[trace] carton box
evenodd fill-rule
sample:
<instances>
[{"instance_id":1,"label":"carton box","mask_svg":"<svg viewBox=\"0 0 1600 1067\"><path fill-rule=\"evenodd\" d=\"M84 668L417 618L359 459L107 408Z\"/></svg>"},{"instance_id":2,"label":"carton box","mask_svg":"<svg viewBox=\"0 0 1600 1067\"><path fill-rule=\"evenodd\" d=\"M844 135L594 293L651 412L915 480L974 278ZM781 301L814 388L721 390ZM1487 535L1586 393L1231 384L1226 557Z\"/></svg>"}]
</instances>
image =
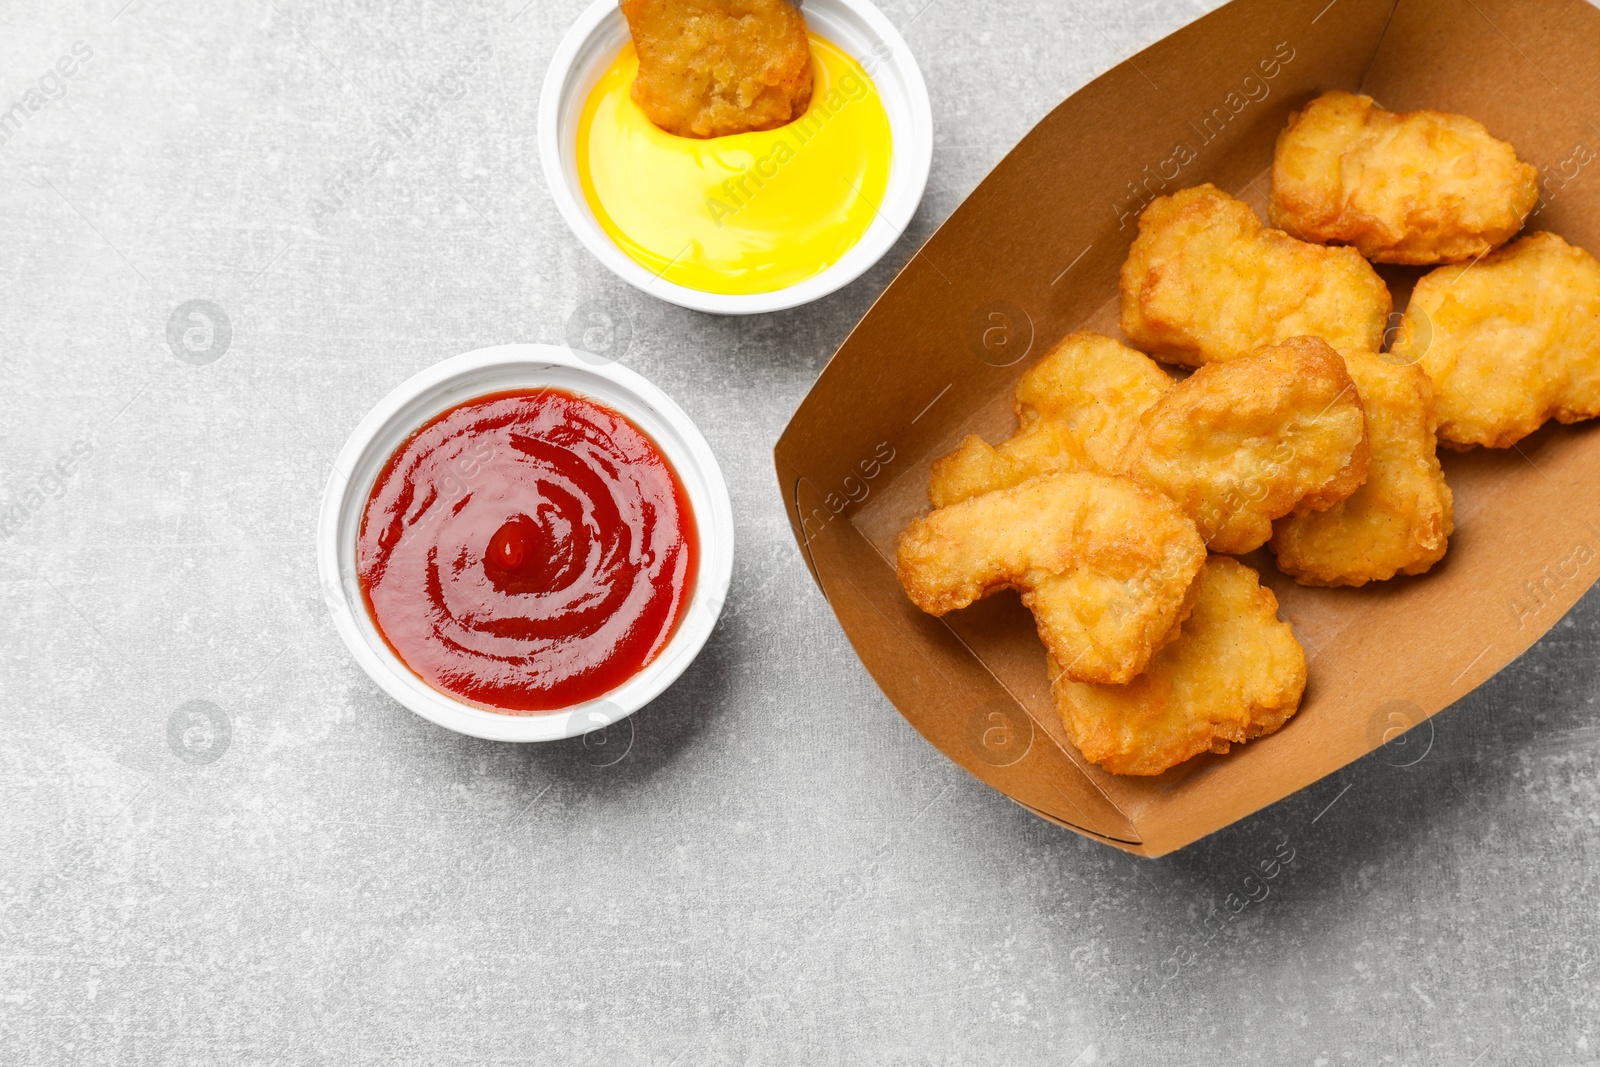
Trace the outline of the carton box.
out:
<instances>
[{"instance_id":1,"label":"carton box","mask_svg":"<svg viewBox=\"0 0 1600 1067\"><path fill-rule=\"evenodd\" d=\"M1021 141L914 257L839 349L775 447L779 487L807 563L862 661L910 724L956 763L1040 816L1126 851L1154 857L1185 845L1337 770L1470 692L1538 640L1600 575L1600 425L1548 426L1512 449L1441 454L1456 497L1457 529L1447 559L1430 574L1351 590L1306 590L1282 577L1264 553L1247 559L1271 586L1311 658L1311 680L1300 712L1282 731L1221 756L1201 756L1155 778L1115 777L1084 761L1064 735L1050 698L1043 653L1028 612L1008 593L936 620L910 605L892 573L894 535L925 508L929 463L971 432L995 441L1012 430L1011 389L1018 375L1072 329L1118 333L1116 278L1144 204L1155 196L1208 181L1251 202L1264 217L1274 139L1292 111L1328 89L1360 89L1395 111L1430 107L1473 115L1541 170L1543 199L1528 224L1600 253L1600 12L1583 0L1236 0L1107 72L1057 107ZM1381 268L1401 309L1420 270Z\"/></svg>"}]
</instances>

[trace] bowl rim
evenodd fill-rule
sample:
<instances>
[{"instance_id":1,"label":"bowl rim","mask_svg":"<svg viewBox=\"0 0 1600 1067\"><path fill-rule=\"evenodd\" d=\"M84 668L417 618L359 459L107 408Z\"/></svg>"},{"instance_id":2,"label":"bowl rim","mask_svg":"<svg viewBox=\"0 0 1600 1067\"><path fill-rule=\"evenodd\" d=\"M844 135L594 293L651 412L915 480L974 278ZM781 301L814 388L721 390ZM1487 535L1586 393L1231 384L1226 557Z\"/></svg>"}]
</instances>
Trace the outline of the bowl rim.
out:
<instances>
[{"instance_id":1,"label":"bowl rim","mask_svg":"<svg viewBox=\"0 0 1600 1067\"><path fill-rule=\"evenodd\" d=\"M876 218L856 244L841 259L819 273L775 291L755 294L717 294L685 287L661 278L625 254L597 223L581 193L568 179L560 135L560 120L565 95L580 55L609 20L622 20L617 0L593 0L562 38L546 70L538 107L538 140L541 165L548 190L569 229L606 269L643 292L691 310L728 315L758 314L789 309L821 299L858 279L876 264L902 238L922 200L931 172L933 140L932 108L926 84L914 55L894 25L870 0L826 0L863 21L874 38L874 56L897 71L909 96L910 115L897 122L892 111L889 115L894 143L889 181Z\"/></svg>"},{"instance_id":2,"label":"bowl rim","mask_svg":"<svg viewBox=\"0 0 1600 1067\"><path fill-rule=\"evenodd\" d=\"M562 346L519 342L482 348L457 355L419 371L385 395L356 426L335 459L321 498L316 536L317 574L336 629L361 669L387 694L409 710L445 729L493 741L536 742L576 737L603 728L638 711L678 679L703 648L721 614L731 580L734 546L733 512L726 482L709 444L689 416L657 386L629 368ZM354 513L357 527L376 476L357 479L353 473L379 448L378 470L393 452L379 443L402 418L401 440L441 412L473 398L516 386L487 387L459 396L446 396L450 387L484 371L526 367L526 387L537 388L553 367L572 377L590 377L611 387L589 399L620 412L649 436L673 466L690 499L700 550L694 591L669 642L649 664L618 687L593 700L554 711L524 715L495 712L461 700L428 685L389 649L366 607L353 573L345 573L341 529ZM647 430L653 414L670 427L677 441ZM431 396L420 419L405 414L410 406ZM556 385L583 394L583 388L564 380Z\"/></svg>"}]
</instances>

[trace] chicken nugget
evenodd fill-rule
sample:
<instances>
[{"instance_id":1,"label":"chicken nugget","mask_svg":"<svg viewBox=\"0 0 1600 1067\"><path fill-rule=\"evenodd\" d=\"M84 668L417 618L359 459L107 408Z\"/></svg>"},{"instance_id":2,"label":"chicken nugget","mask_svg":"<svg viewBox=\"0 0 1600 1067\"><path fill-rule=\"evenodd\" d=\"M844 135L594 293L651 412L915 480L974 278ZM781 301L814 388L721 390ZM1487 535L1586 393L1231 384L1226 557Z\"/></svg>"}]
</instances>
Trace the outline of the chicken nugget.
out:
<instances>
[{"instance_id":1,"label":"chicken nugget","mask_svg":"<svg viewBox=\"0 0 1600 1067\"><path fill-rule=\"evenodd\" d=\"M783 126L804 114L813 90L812 60L805 20L797 5L786 0L620 0L640 60L631 96L651 121L667 132L686 137L709 138Z\"/></svg>"},{"instance_id":2,"label":"chicken nugget","mask_svg":"<svg viewBox=\"0 0 1600 1067\"><path fill-rule=\"evenodd\" d=\"M1246 358L1203 367L1144 412L1119 469L1170 496L1194 521L1212 551L1232 554L1252 551L1270 539L1273 519L1323 509L1350 495L1366 478L1368 461L1366 422L1358 393L1339 354L1319 338L1305 337L1262 348Z\"/></svg>"},{"instance_id":3,"label":"chicken nugget","mask_svg":"<svg viewBox=\"0 0 1600 1067\"><path fill-rule=\"evenodd\" d=\"M1165 496L1127 479L1086 472L1054 472L943 508L912 522L897 540L897 575L913 603L930 614L941 616L1001 589L1015 588L1035 617L1041 639L1070 679L1123 683L1143 670L1153 652L1172 637L1190 607L1206 552L1193 524Z\"/></svg>"},{"instance_id":4,"label":"chicken nugget","mask_svg":"<svg viewBox=\"0 0 1600 1067\"><path fill-rule=\"evenodd\" d=\"M1290 626L1277 618L1278 602L1253 569L1225 556L1212 556L1206 561L1194 607L1179 636L1157 652L1144 672L1124 686L1086 683L1068 679L1053 656L1047 659L1055 701L1066 733L1087 759L1121 775L1157 775L1202 752L1226 753L1234 745L1276 731L1297 711L1307 680L1307 659Z\"/></svg>"},{"instance_id":5,"label":"chicken nugget","mask_svg":"<svg viewBox=\"0 0 1600 1067\"><path fill-rule=\"evenodd\" d=\"M1017 381L1014 395L1019 431L994 447L975 435L968 435L957 449L933 463L929 498L934 507L945 507L981 493L1018 484L1031 477L1054 470L1107 471L1113 467L1138 424L1138 416L1174 385L1171 378L1153 360L1103 335L1083 331L1069 335Z\"/></svg>"},{"instance_id":6,"label":"chicken nugget","mask_svg":"<svg viewBox=\"0 0 1600 1067\"><path fill-rule=\"evenodd\" d=\"M1121 329L1135 346L1164 361L1194 366L1241 357L1261 346L1300 336L1319 336L1337 348L1380 349L1392 301L1385 284L1355 249L1315 246L1263 225L1248 205L1207 184L1154 200L1141 215L1138 234L1120 273Z\"/></svg>"},{"instance_id":7,"label":"chicken nugget","mask_svg":"<svg viewBox=\"0 0 1600 1067\"><path fill-rule=\"evenodd\" d=\"M1365 409L1370 450L1367 479L1352 495L1322 511L1278 519L1270 545L1280 569L1306 586L1354 586L1427 571L1444 556L1453 527L1453 498L1436 454L1436 420L1432 382L1419 366L1395 364L1390 358L1362 351L1342 354Z\"/></svg>"},{"instance_id":8,"label":"chicken nugget","mask_svg":"<svg viewBox=\"0 0 1600 1067\"><path fill-rule=\"evenodd\" d=\"M1440 441L1452 448L1510 447L1552 417L1566 424L1600 415L1600 261L1552 233L1531 234L1470 264L1436 268L1418 281L1392 353L1399 362L1418 362L1434 382Z\"/></svg>"},{"instance_id":9,"label":"chicken nugget","mask_svg":"<svg viewBox=\"0 0 1600 1067\"><path fill-rule=\"evenodd\" d=\"M1433 110L1393 113L1378 107L1370 97L1336 90L1325 94L1294 115L1276 141L1269 214L1273 224L1304 240L1352 245L1371 261L1413 265L1458 262L1478 257L1512 238L1539 199L1536 168L1519 160L1512 146L1491 136L1482 124L1468 117Z\"/></svg>"}]
</instances>

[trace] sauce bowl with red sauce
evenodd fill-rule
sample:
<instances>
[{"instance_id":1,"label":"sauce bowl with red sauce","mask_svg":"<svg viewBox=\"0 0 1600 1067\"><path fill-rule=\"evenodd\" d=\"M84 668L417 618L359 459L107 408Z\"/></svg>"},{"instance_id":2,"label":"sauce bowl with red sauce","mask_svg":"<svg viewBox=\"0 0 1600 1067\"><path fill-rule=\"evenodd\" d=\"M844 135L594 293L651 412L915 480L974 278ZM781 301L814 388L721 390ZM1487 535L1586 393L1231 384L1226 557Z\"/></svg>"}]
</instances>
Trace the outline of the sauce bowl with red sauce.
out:
<instances>
[{"instance_id":1,"label":"sauce bowl with red sauce","mask_svg":"<svg viewBox=\"0 0 1600 1067\"><path fill-rule=\"evenodd\" d=\"M678 678L704 644L718 618L732 574L732 506L717 462L695 425L665 394L627 368L552 345L508 345L466 353L423 371L392 392L358 426L335 463L322 503L318 533L319 572L336 627L361 667L395 700L438 725L472 736L505 741L552 741L602 728L645 705Z\"/></svg>"}]
</instances>

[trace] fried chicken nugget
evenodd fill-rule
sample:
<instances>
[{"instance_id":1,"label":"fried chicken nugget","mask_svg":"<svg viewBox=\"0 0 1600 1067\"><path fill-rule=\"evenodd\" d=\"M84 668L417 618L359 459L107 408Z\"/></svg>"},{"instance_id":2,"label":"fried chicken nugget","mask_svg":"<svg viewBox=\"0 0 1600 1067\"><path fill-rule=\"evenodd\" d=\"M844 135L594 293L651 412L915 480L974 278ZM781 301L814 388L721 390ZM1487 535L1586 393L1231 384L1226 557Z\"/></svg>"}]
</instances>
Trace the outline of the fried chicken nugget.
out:
<instances>
[{"instance_id":1,"label":"fried chicken nugget","mask_svg":"<svg viewBox=\"0 0 1600 1067\"><path fill-rule=\"evenodd\" d=\"M1536 168L1519 160L1512 146L1491 136L1483 124L1464 116L1430 110L1394 114L1377 106L1371 97L1338 91L1326 93L1293 116L1277 140L1269 212L1273 224L1304 240L1352 245L1371 261L1404 264L1455 263L1480 256L1513 237L1539 199Z\"/></svg>"},{"instance_id":2,"label":"fried chicken nugget","mask_svg":"<svg viewBox=\"0 0 1600 1067\"><path fill-rule=\"evenodd\" d=\"M1165 497L1130 480L1088 472L1054 472L938 510L912 522L897 540L897 575L913 603L930 614L941 616L1001 589L1016 588L1035 617L1041 639L1070 679L1124 683L1144 669L1153 652L1172 637L1190 608L1206 553L1192 523Z\"/></svg>"},{"instance_id":3,"label":"fried chicken nugget","mask_svg":"<svg viewBox=\"0 0 1600 1067\"><path fill-rule=\"evenodd\" d=\"M1138 425L1138 416L1173 386L1173 381L1153 360L1103 335L1083 331L1069 335L1017 381L1014 395L1019 431L994 447L975 435L968 435L957 449L933 463L928 498L935 507L945 507L982 493L1015 485L1039 474L1057 470L1109 471L1114 465Z\"/></svg>"},{"instance_id":4,"label":"fried chicken nugget","mask_svg":"<svg viewBox=\"0 0 1600 1067\"><path fill-rule=\"evenodd\" d=\"M1336 348L1380 349L1392 301L1384 282L1355 249L1323 247L1298 240L1281 231L1265 228L1248 205L1207 184L1154 200L1141 215L1138 232L1120 274L1121 328L1135 346L1162 360L1193 366L1241 357L1259 347L1297 336L1320 336Z\"/></svg>"},{"instance_id":5,"label":"fried chicken nugget","mask_svg":"<svg viewBox=\"0 0 1600 1067\"><path fill-rule=\"evenodd\" d=\"M1354 586L1427 571L1444 556L1453 528L1453 497L1436 454L1436 420L1432 382L1419 366L1394 364L1390 358L1362 351L1342 354L1366 411L1370 450L1367 480L1353 494L1323 511L1278 519L1270 544L1279 568L1304 586Z\"/></svg>"},{"instance_id":6,"label":"fried chicken nugget","mask_svg":"<svg viewBox=\"0 0 1600 1067\"><path fill-rule=\"evenodd\" d=\"M1307 680L1307 659L1290 626L1277 619L1278 602L1271 590L1261 586L1256 571L1226 556L1212 556L1206 562L1195 606L1177 638L1157 652L1144 672L1123 686L1070 681L1052 655L1047 660L1054 697L1066 733L1087 759L1121 775L1157 775L1202 752L1227 753L1231 746L1276 731L1297 711Z\"/></svg>"},{"instance_id":7,"label":"fried chicken nugget","mask_svg":"<svg viewBox=\"0 0 1600 1067\"><path fill-rule=\"evenodd\" d=\"M639 58L639 70L631 95L652 122L668 132L684 137L707 138L784 126L805 113L813 90L813 68L804 15L790 0L620 0Z\"/></svg>"},{"instance_id":8,"label":"fried chicken nugget","mask_svg":"<svg viewBox=\"0 0 1600 1067\"><path fill-rule=\"evenodd\" d=\"M1339 354L1319 338L1302 337L1264 348L1243 359L1204 366L1145 411L1118 469L1164 492L1191 517L1212 551L1233 554L1254 550L1270 539L1273 519L1323 509L1352 494L1367 476L1369 446L1362 402Z\"/></svg>"},{"instance_id":9,"label":"fried chicken nugget","mask_svg":"<svg viewBox=\"0 0 1600 1067\"><path fill-rule=\"evenodd\" d=\"M1418 280L1392 353L1399 362L1419 362L1434 382L1441 442L1452 448L1512 446L1552 417L1566 424L1600 415L1600 261L1551 233L1534 233L1488 255L1474 264L1440 267Z\"/></svg>"}]
</instances>

